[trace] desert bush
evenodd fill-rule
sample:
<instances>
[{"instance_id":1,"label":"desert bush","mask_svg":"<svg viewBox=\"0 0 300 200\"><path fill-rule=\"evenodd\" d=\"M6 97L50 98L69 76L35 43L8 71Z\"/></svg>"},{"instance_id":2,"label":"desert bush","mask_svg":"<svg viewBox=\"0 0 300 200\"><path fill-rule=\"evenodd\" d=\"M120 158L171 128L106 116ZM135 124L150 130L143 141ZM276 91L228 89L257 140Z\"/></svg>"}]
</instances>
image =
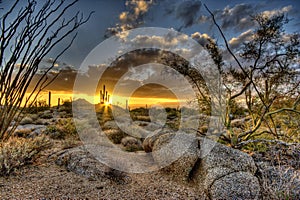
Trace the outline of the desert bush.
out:
<instances>
[{"instance_id":1,"label":"desert bush","mask_svg":"<svg viewBox=\"0 0 300 200\"><path fill-rule=\"evenodd\" d=\"M115 144L120 144L122 140L126 135L123 131L116 129L107 129L109 130L105 130L104 132L109 139Z\"/></svg>"},{"instance_id":2,"label":"desert bush","mask_svg":"<svg viewBox=\"0 0 300 200\"><path fill-rule=\"evenodd\" d=\"M76 140L75 140L72 138L67 138L61 141L62 150L63 149L67 149L75 147L81 144L80 141Z\"/></svg>"},{"instance_id":3,"label":"desert bush","mask_svg":"<svg viewBox=\"0 0 300 200\"><path fill-rule=\"evenodd\" d=\"M33 119L31 117L27 116L23 118L20 122L21 125L30 124L31 124L33 123Z\"/></svg>"},{"instance_id":4,"label":"desert bush","mask_svg":"<svg viewBox=\"0 0 300 200\"><path fill-rule=\"evenodd\" d=\"M66 136L77 136L77 132L76 127L72 119L70 118L69 118L62 120L58 120L57 125L59 127L60 131L64 132Z\"/></svg>"},{"instance_id":5,"label":"desert bush","mask_svg":"<svg viewBox=\"0 0 300 200\"><path fill-rule=\"evenodd\" d=\"M36 125L47 125L47 122L45 122L41 119L37 119L35 122Z\"/></svg>"},{"instance_id":6,"label":"desert bush","mask_svg":"<svg viewBox=\"0 0 300 200\"><path fill-rule=\"evenodd\" d=\"M54 125L49 125L51 126L47 126L46 130L43 132L47 135L52 139L64 139L65 137L65 133L60 129L56 126Z\"/></svg>"},{"instance_id":7,"label":"desert bush","mask_svg":"<svg viewBox=\"0 0 300 200\"><path fill-rule=\"evenodd\" d=\"M121 143L124 147L125 152L126 151L133 152L140 150L143 150L141 141L133 137L127 136L128 137L124 137L121 141Z\"/></svg>"},{"instance_id":8,"label":"desert bush","mask_svg":"<svg viewBox=\"0 0 300 200\"><path fill-rule=\"evenodd\" d=\"M26 138L32 131L29 129L19 129L15 130L15 131L13 135L15 137L21 137Z\"/></svg>"},{"instance_id":9,"label":"desert bush","mask_svg":"<svg viewBox=\"0 0 300 200\"><path fill-rule=\"evenodd\" d=\"M46 137L42 136L38 137L28 139L12 137L8 139L9 140L0 144L0 175L7 175L23 166L32 162L38 155L41 151L47 148L51 147L51 143Z\"/></svg>"},{"instance_id":10,"label":"desert bush","mask_svg":"<svg viewBox=\"0 0 300 200\"><path fill-rule=\"evenodd\" d=\"M44 133L50 137L52 139L64 139L67 137L79 138L78 137L76 128L72 119L68 118L69 119L62 119L58 120L56 124L47 126L47 127Z\"/></svg>"},{"instance_id":11,"label":"desert bush","mask_svg":"<svg viewBox=\"0 0 300 200\"><path fill-rule=\"evenodd\" d=\"M59 112L65 112L69 117L71 115L72 117L72 102L70 101L64 101L63 105L59 108Z\"/></svg>"},{"instance_id":12,"label":"desert bush","mask_svg":"<svg viewBox=\"0 0 300 200\"><path fill-rule=\"evenodd\" d=\"M132 119L135 120L140 121L151 122L151 120L149 116L136 115L135 117L134 115Z\"/></svg>"},{"instance_id":13,"label":"desert bush","mask_svg":"<svg viewBox=\"0 0 300 200\"><path fill-rule=\"evenodd\" d=\"M52 113L48 111L44 111L46 112L39 113L39 117L43 119L52 119L53 117Z\"/></svg>"}]
</instances>

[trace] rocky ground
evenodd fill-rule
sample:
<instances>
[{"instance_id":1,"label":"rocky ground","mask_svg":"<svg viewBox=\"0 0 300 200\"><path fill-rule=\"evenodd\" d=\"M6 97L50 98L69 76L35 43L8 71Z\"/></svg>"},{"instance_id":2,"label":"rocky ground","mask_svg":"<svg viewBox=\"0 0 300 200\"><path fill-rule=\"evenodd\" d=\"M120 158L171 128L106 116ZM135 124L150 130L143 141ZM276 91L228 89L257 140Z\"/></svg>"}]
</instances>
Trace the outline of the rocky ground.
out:
<instances>
[{"instance_id":1,"label":"rocky ground","mask_svg":"<svg viewBox=\"0 0 300 200\"><path fill-rule=\"evenodd\" d=\"M137 174L127 174L123 177L111 175L94 177L90 175L82 175L86 169L81 169L83 173L71 171L64 166L60 166L55 163L56 160L51 151L48 151L33 165L26 166L12 175L5 177L0 177L0 199L86 199L205 199L205 195L198 192L195 188L180 184L173 181L159 173ZM87 162L85 164L91 168L95 166Z\"/></svg>"},{"instance_id":2,"label":"rocky ground","mask_svg":"<svg viewBox=\"0 0 300 200\"><path fill-rule=\"evenodd\" d=\"M34 116L23 121L16 131L16 136L32 138L42 134L47 135L52 143L51 148L44 150L31 163L16 170L9 175L0 177L0 199L300 199L300 146L276 146L263 153L254 153L250 155L241 151L216 143L207 156L200 159L206 144L202 137L198 137L181 157L171 164L158 171L138 174L122 172L111 168L99 162L87 151L80 140L73 136L67 138L65 132L70 135L74 131L69 119L61 118L62 112L51 113L47 111L40 116L47 116L39 120L39 123L34 123ZM134 129L140 138L146 136L143 141L127 135L120 131L116 123L109 119L102 124L105 135L113 142L124 151L135 153L140 151L147 152L158 152L162 149L162 154L167 158L170 152L162 148L171 141L174 137L174 133L168 128L154 134L148 134L160 124L152 124L148 120L134 122ZM153 160L159 164L164 162L160 154L153 153Z\"/></svg>"}]
</instances>

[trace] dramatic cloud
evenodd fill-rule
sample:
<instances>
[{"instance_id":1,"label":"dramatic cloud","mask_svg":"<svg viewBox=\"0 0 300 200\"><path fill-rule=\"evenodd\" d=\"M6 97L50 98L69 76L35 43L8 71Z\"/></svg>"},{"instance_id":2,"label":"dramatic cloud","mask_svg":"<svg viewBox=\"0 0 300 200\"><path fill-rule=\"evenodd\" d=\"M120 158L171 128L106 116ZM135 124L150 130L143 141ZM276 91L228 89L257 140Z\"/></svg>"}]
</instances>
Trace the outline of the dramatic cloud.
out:
<instances>
[{"instance_id":1,"label":"dramatic cloud","mask_svg":"<svg viewBox=\"0 0 300 200\"><path fill-rule=\"evenodd\" d=\"M227 6L222 10L218 10L214 13L216 16L217 20L222 20L221 27L225 30L233 28L236 30L245 30L254 25L254 23L251 19L251 15L252 17L254 15L256 11L256 7L254 5L250 4L238 4L231 8Z\"/></svg>"},{"instance_id":2,"label":"dramatic cloud","mask_svg":"<svg viewBox=\"0 0 300 200\"><path fill-rule=\"evenodd\" d=\"M213 11L213 15L214 14L216 19L220 24L222 29L226 31L227 30L243 31L251 28L255 26L255 21L251 18L257 14L262 13L264 16L269 17L283 13L290 13L293 9L291 5L283 7L280 9L269 10L261 11L266 5L262 4L238 4L232 7L228 6L227 5L224 9L220 9ZM207 22L212 23L210 16L202 15L197 19L198 23L205 23Z\"/></svg>"},{"instance_id":3,"label":"dramatic cloud","mask_svg":"<svg viewBox=\"0 0 300 200\"><path fill-rule=\"evenodd\" d=\"M166 48L173 48L185 43L188 39L188 36L186 35L179 35L177 36L172 33L168 34L170 35L161 36L153 35L138 35L133 39L131 41L132 44L138 46L136 47L143 46Z\"/></svg>"},{"instance_id":4,"label":"dramatic cloud","mask_svg":"<svg viewBox=\"0 0 300 200\"><path fill-rule=\"evenodd\" d=\"M195 40L201 45L204 47L208 44L209 44L209 41L207 40L212 39L208 34L204 33L202 34L198 32L196 32L192 34L191 37Z\"/></svg>"},{"instance_id":5,"label":"dramatic cloud","mask_svg":"<svg viewBox=\"0 0 300 200\"><path fill-rule=\"evenodd\" d=\"M201 7L201 2L197 0L187 0L189 1L184 1L178 4L171 4L166 10L166 14L174 14L176 18L177 19L182 21L183 23L183 25L178 29L179 31L183 28L186 28L191 26L197 22L197 18Z\"/></svg>"},{"instance_id":6,"label":"dramatic cloud","mask_svg":"<svg viewBox=\"0 0 300 200\"><path fill-rule=\"evenodd\" d=\"M278 9L267 11L263 11L262 14L267 17L272 17L276 15L286 13L291 11L292 10L292 6L290 5L288 6L286 6L280 9Z\"/></svg>"},{"instance_id":7,"label":"dramatic cloud","mask_svg":"<svg viewBox=\"0 0 300 200\"><path fill-rule=\"evenodd\" d=\"M115 25L115 27L108 28L106 31L106 37L113 35L119 34L123 31L129 30L137 27L144 23L144 17L145 15L148 11L153 2L152 0L127 0L125 4L127 11L122 12L119 16L119 23ZM121 37L125 37L127 36L121 35L119 36Z\"/></svg>"},{"instance_id":8,"label":"dramatic cloud","mask_svg":"<svg viewBox=\"0 0 300 200\"><path fill-rule=\"evenodd\" d=\"M183 26L185 28L192 26L196 21L197 16L199 11L201 7L201 2L199 1L186 1L182 3L178 5L178 6L176 9L176 18L181 20L184 23Z\"/></svg>"},{"instance_id":9,"label":"dramatic cloud","mask_svg":"<svg viewBox=\"0 0 300 200\"><path fill-rule=\"evenodd\" d=\"M236 49L238 49L243 43L252 39L253 37L253 30L250 29L242 33L237 37L233 37L230 41L229 39L229 43L231 47L231 48Z\"/></svg>"}]
</instances>

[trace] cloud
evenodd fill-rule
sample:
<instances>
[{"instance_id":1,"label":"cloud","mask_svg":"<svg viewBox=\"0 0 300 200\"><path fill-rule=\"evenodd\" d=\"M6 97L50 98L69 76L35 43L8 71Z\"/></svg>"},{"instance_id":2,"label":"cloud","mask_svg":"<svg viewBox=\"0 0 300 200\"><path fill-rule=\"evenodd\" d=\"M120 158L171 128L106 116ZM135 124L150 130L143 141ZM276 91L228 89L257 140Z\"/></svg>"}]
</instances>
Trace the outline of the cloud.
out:
<instances>
[{"instance_id":1,"label":"cloud","mask_svg":"<svg viewBox=\"0 0 300 200\"><path fill-rule=\"evenodd\" d=\"M182 21L183 21L183 27L186 28L191 26L196 22L197 16L198 13L201 7L201 2L199 1L185 1L178 5L178 6L176 9L176 18Z\"/></svg>"},{"instance_id":2,"label":"cloud","mask_svg":"<svg viewBox=\"0 0 300 200\"><path fill-rule=\"evenodd\" d=\"M269 18L279 14L281 14L289 12L292 10L292 6L290 5L288 6L286 6L280 9L276 9L268 11L264 11L262 12L263 16L268 17L269 17Z\"/></svg>"},{"instance_id":3,"label":"cloud","mask_svg":"<svg viewBox=\"0 0 300 200\"><path fill-rule=\"evenodd\" d=\"M230 43L231 48L236 49L238 49L243 43L252 39L253 37L253 30L251 29L248 30L242 33L237 37L233 37L233 38L229 40L229 45Z\"/></svg>"},{"instance_id":4,"label":"cloud","mask_svg":"<svg viewBox=\"0 0 300 200\"><path fill-rule=\"evenodd\" d=\"M250 28L255 26L255 23L253 19L252 21L252 16L254 16L260 13L267 17L271 17L278 14L291 12L294 9L291 5L283 7L284 8L278 9L261 11L263 7L267 6L263 4L246 4L242 3L244 4L238 4L232 7L228 6L226 6L223 10L219 9L213 12L217 21L219 21L222 29L227 30L232 29L236 31L242 31L250 29ZM201 15L196 22L201 23L212 22L210 17L205 15Z\"/></svg>"},{"instance_id":5,"label":"cloud","mask_svg":"<svg viewBox=\"0 0 300 200\"><path fill-rule=\"evenodd\" d=\"M128 75L124 77L124 80L128 80L137 81L142 83L145 80L150 79L148 78L155 74L155 70L150 66L149 67L145 69L141 68L137 68L137 69L133 67L130 67L128 71L129 73Z\"/></svg>"},{"instance_id":6,"label":"cloud","mask_svg":"<svg viewBox=\"0 0 300 200\"><path fill-rule=\"evenodd\" d=\"M251 4L238 4L233 7L226 6L223 10L218 10L214 12L215 15L217 20L221 20L222 21L221 26L221 28L225 30L233 28L236 30L244 30L247 28L251 27L255 24L254 23L251 19L251 15L252 16L255 14L256 10L256 6L255 6Z\"/></svg>"},{"instance_id":7,"label":"cloud","mask_svg":"<svg viewBox=\"0 0 300 200\"><path fill-rule=\"evenodd\" d=\"M191 37L195 40L201 45L204 47L208 44L209 44L209 41L207 40L212 39L208 34L204 33L202 34L198 32L196 32L192 34Z\"/></svg>"},{"instance_id":8,"label":"cloud","mask_svg":"<svg viewBox=\"0 0 300 200\"><path fill-rule=\"evenodd\" d=\"M169 48L176 47L182 43L183 44L188 40L188 36L186 35L173 35L176 33L169 33L169 34L164 36L150 35L138 35L130 41L133 44L137 46L147 46L165 48Z\"/></svg>"},{"instance_id":9,"label":"cloud","mask_svg":"<svg viewBox=\"0 0 300 200\"><path fill-rule=\"evenodd\" d=\"M153 3L153 0L129 0L125 2L125 4L127 11L120 13L119 18L119 23L118 23L113 27L107 28L105 36L109 37L113 35L117 35L123 38L127 36L121 35L120 34L121 32L132 29L138 27L144 23L144 18L149 9Z\"/></svg>"},{"instance_id":10,"label":"cloud","mask_svg":"<svg viewBox=\"0 0 300 200\"><path fill-rule=\"evenodd\" d=\"M184 1L178 4L172 4L167 6L170 6L166 9L165 10L167 15L174 14L176 18L176 19L180 20L184 23L183 24L179 29L179 32L182 28L186 28L191 26L197 23L197 17L200 10L202 4L201 3L199 0L187 0L189 1Z\"/></svg>"}]
</instances>

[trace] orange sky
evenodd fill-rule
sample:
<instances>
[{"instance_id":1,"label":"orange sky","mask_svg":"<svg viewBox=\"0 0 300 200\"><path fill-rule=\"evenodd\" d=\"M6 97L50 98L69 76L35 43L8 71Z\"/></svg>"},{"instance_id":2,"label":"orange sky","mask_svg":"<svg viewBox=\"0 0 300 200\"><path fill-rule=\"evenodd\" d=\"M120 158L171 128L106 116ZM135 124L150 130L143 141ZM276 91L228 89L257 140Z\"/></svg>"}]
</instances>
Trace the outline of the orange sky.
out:
<instances>
[{"instance_id":1,"label":"orange sky","mask_svg":"<svg viewBox=\"0 0 300 200\"><path fill-rule=\"evenodd\" d=\"M178 101L175 97L171 98L143 98L136 95L134 95L128 99L128 98L116 95L111 98L110 102L114 105L119 105L125 107L126 101L127 100L130 107L134 108L135 107L145 107L145 105L150 106L156 104L164 105L165 106L176 107L179 105ZM58 102L58 98L60 98L61 104L65 101L69 101L74 98L73 97L73 93L65 93L61 91L51 91L51 106L57 106ZM76 98L80 98L84 99L93 104L97 104L100 102L100 98L98 95L92 96L84 94L76 94ZM47 105L48 103L48 91L44 91L46 92L41 92L38 98L37 97L37 101L46 101ZM28 94L25 96L29 96L29 92Z\"/></svg>"}]
</instances>

